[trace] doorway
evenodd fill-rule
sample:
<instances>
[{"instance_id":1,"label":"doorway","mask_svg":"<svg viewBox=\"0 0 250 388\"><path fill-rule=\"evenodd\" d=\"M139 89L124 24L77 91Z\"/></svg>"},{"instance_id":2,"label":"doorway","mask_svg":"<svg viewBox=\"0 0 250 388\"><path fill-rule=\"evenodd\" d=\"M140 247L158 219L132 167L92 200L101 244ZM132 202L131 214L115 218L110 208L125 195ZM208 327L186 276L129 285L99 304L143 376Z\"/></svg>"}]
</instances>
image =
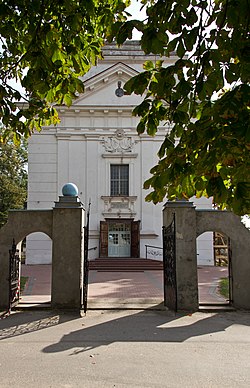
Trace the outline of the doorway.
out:
<instances>
[{"instance_id":1,"label":"doorway","mask_svg":"<svg viewBox=\"0 0 250 388\"><path fill-rule=\"evenodd\" d=\"M207 241L207 248L212 248L206 250L212 255L206 258L198 256L198 278L199 300L200 305L232 305L232 282L231 259L230 239L224 234L218 232L210 233L212 238ZM203 244L204 246L205 239L204 235L209 233L205 233L199 237L204 239Z\"/></svg>"},{"instance_id":2,"label":"doorway","mask_svg":"<svg viewBox=\"0 0 250 388\"><path fill-rule=\"evenodd\" d=\"M129 219L109 219L105 221L100 221L100 257L111 257L111 258L115 257L119 258L124 257L129 257L136 258L140 257L140 221L136 221Z\"/></svg>"},{"instance_id":3,"label":"doorway","mask_svg":"<svg viewBox=\"0 0 250 388\"><path fill-rule=\"evenodd\" d=\"M108 256L111 257L130 257L131 247L131 225L127 223L115 222L110 222L108 226L109 227L108 236Z\"/></svg>"},{"instance_id":4,"label":"doorway","mask_svg":"<svg viewBox=\"0 0 250 388\"><path fill-rule=\"evenodd\" d=\"M39 233L35 232L27 235L25 240L30 241L28 248L22 251L21 262L21 296L19 302L19 306L48 305L52 304L51 303L52 269L52 257L51 257L48 264L44 259L44 252L41 247L43 242L48 240L52 248L52 240L47 234L40 232ZM26 256L27 250L29 250L29 261ZM51 250L51 254L52 256L52 249Z\"/></svg>"}]
</instances>

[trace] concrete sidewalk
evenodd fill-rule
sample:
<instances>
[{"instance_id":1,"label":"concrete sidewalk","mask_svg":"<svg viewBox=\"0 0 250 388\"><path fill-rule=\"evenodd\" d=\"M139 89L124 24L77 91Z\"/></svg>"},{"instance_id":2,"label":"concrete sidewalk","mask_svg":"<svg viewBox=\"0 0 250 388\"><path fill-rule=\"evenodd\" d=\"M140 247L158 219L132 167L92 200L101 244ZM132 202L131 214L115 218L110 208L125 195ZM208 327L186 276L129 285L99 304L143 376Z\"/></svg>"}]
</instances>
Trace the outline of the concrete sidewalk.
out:
<instances>
[{"instance_id":1,"label":"concrete sidewalk","mask_svg":"<svg viewBox=\"0 0 250 388\"><path fill-rule=\"evenodd\" d=\"M107 308L111 306L116 307L131 307L140 305L146 308L153 305L159 305L163 300L163 275L162 271L122 271L124 272L114 271L110 272L104 271L95 271L91 270L89 274L88 306L94 308ZM21 303L49 303L51 299L51 265L22 265L21 275L29 278L21 298ZM199 295L200 303L225 303L226 301L218 292L219 279L228 276L227 267L198 267Z\"/></svg>"},{"instance_id":2,"label":"concrete sidewalk","mask_svg":"<svg viewBox=\"0 0 250 388\"><path fill-rule=\"evenodd\" d=\"M119 311L89 311L85 317L80 318L76 315L46 311L29 311L12 313L10 317L0 322L0 387L39 388L77 387L92 388L180 388L248 388L250 384L250 313L236 312L214 314L196 313L192 315L176 314L166 311L133 311L129 310Z\"/></svg>"}]
</instances>

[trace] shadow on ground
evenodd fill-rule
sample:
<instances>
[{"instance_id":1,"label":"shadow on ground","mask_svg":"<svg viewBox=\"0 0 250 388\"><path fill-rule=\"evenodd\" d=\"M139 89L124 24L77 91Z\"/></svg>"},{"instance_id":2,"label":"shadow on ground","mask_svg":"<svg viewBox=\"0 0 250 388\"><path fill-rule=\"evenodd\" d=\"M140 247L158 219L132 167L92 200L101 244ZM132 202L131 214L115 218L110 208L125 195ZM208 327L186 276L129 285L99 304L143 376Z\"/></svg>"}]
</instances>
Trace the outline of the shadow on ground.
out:
<instances>
[{"instance_id":1,"label":"shadow on ground","mask_svg":"<svg viewBox=\"0 0 250 388\"><path fill-rule=\"evenodd\" d=\"M0 340L14 337L34 332L52 327L72 320L79 319L79 314L59 313L51 311L18 311L13 313L7 318L0 320Z\"/></svg>"},{"instance_id":2,"label":"shadow on ground","mask_svg":"<svg viewBox=\"0 0 250 388\"><path fill-rule=\"evenodd\" d=\"M116 342L183 342L191 338L225 332L227 328L235 324L240 325L250 326L250 314L242 312L214 313L207 314L201 313L189 314L179 313L175 314L169 311L154 311L150 310L138 311L114 311L92 311L88 313L86 317L79 318L79 314L63 313L57 313L50 311L19 312L12 315L7 319L0 321L0 339L4 339L27 334L33 332L45 329L71 321L71 326L67 325L67 331L73 330L63 335L59 342L51 344L43 349L43 353L54 353L72 349L74 355L104 345L109 345ZM82 325L79 331L79 325Z\"/></svg>"},{"instance_id":3,"label":"shadow on ground","mask_svg":"<svg viewBox=\"0 0 250 388\"><path fill-rule=\"evenodd\" d=\"M144 311L116 319L111 319L100 324L78 330L65 335L61 338L60 342L49 346L43 349L44 352L49 353L59 352L67 350L76 346L82 348L77 351L80 352L98 347L96 346L108 345L114 342L182 342L187 340L192 337L198 337L203 335L226 331L225 330L234 323L250 326L249 315L238 317L237 313L228 313L210 314L210 316L200 313L192 315L174 314L170 312L148 311Z\"/></svg>"}]
</instances>

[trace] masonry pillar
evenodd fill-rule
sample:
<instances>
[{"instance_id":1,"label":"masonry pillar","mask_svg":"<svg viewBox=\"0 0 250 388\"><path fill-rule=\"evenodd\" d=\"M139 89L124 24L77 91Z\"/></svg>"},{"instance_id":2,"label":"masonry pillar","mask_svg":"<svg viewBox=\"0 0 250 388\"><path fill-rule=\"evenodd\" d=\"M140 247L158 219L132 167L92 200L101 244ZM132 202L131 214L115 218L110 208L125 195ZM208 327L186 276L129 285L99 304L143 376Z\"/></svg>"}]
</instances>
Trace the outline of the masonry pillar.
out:
<instances>
[{"instance_id":1,"label":"masonry pillar","mask_svg":"<svg viewBox=\"0 0 250 388\"><path fill-rule=\"evenodd\" d=\"M53 209L53 241L52 264L52 299L51 304L53 308L80 309L82 300L83 264L84 235L83 231L84 225L84 215L85 211L78 197L78 190L76 186L72 184L68 184L63 187L63 196L60 196Z\"/></svg>"},{"instance_id":2,"label":"masonry pillar","mask_svg":"<svg viewBox=\"0 0 250 388\"><path fill-rule=\"evenodd\" d=\"M192 202L183 200L179 201L167 202L164 207L163 212L163 224L166 228L170 224L173 218L173 214L175 214L176 230L176 272L177 294L177 310L197 311L199 306L198 297L197 261L196 252L196 218L195 207Z\"/></svg>"}]
</instances>

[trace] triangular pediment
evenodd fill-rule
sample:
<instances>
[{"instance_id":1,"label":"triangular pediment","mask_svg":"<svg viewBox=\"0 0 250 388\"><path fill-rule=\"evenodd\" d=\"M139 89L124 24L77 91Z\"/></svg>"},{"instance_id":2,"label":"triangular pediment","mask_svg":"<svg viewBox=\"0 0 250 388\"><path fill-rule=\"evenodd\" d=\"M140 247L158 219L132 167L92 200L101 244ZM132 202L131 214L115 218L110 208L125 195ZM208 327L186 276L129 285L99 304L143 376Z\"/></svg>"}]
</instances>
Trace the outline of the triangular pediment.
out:
<instances>
[{"instance_id":1,"label":"triangular pediment","mask_svg":"<svg viewBox=\"0 0 250 388\"><path fill-rule=\"evenodd\" d=\"M121 62L119 62L94 75L89 78L85 78L84 84L85 86L85 91L74 101L73 106L79 106L84 105L93 106L128 105L137 105L141 101L142 97L134 95L129 96L125 95L119 97L116 92L119 87L118 82L121 88L131 77L135 76L140 73L133 68Z\"/></svg>"}]
</instances>

